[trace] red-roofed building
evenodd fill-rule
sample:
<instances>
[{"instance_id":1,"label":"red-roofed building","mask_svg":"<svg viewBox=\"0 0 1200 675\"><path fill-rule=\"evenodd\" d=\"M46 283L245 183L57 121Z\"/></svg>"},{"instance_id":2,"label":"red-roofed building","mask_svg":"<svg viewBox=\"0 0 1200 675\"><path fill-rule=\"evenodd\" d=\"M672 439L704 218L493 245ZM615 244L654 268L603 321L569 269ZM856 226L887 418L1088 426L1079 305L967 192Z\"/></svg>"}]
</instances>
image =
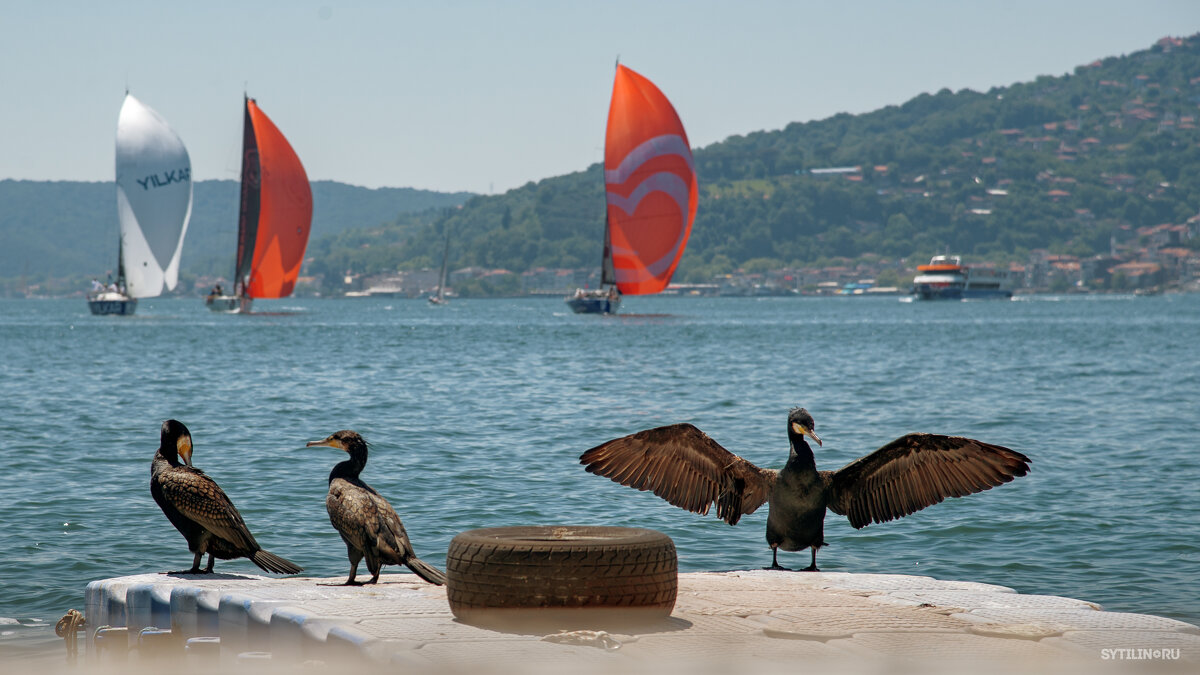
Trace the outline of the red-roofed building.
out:
<instances>
[{"instance_id":1,"label":"red-roofed building","mask_svg":"<svg viewBox=\"0 0 1200 675\"><path fill-rule=\"evenodd\" d=\"M1161 225L1138 228L1137 233L1143 240L1147 248L1156 250L1161 248L1180 245L1190 238L1190 230L1186 225L1162 224Z\"/></svg>"},{"instance_id":2,"label":"red-roofed building","mask_svg":"<svg viewBox=\"0 0 1200 675\"><path fill-rule=\"evenodd\" d=\"M1160 285L1165 281L1164 270L1160 264L1147 262L1127 262L1112 267L1108 271L1113 277L1112 282L1114 287L1120 289L1134 289L1147 288Z\"/></svg>"},{"instance_id":3,"label":"red-roofed building","mask_svg":"<svg viewBox=\"0 0 1200 675\"><path fill-rule=\"evenodd\" d=\"M1050 261L1048 272L1048 283L1052 288L1056 286L1063 285L1070 287L1077 287L1081 285L1083 280L1081 264L1077 261Z\"/></svg>"},{"instance_id":4,"label":"red-roofed building","mask_svg":"<svg viewBox=\"0 0 1200 675\"><path fill-rule=\"evenodd\" d=\"M1200 276L1200 254L1190 249L1178 247L1173 247L1158 250L1158 260L1167 269L1168 279L1188 279Z\"/></svg>"}]
</instances>

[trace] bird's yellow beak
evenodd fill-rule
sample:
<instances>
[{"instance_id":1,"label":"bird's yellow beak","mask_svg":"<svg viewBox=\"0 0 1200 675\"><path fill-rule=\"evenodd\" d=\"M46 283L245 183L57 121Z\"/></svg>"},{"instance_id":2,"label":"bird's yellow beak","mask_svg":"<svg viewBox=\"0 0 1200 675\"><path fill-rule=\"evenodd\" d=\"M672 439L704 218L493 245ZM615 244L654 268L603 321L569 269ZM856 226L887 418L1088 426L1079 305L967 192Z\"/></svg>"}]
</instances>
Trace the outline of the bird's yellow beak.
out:
<instances>
[{"instance_id":1,"label":"bird's yellow beak","mask_svg":"<svg viewBox=\"0 0 1200 675\"><path fill-rule=\"evenodd\" d=\"M798 423L792 422L792 428L795 433L810 437L813 440L820 446L823 446L821 439L811 430Z\"/></svg>"},{"instance_id":2,"label":"bird's yellow beak","mask_svg":"<svg viewBox=\"0 0 1200 675\"><path fill-rule=\"evenodd\" d=\"M176 441L178 456L183 459L185 465L192 467L191 457L193 448L191 436L188 434L182 434Z\"/></svg>"},{"instance_id":3,"label":"bird's yellow beak","mask_svg":"<svg viewBox=\"0 0 1200 675\"><path fill-rule=\"evenodd\" d=\"M321 446L330 447L346 451L348 450L344 443L330 436L324 439L316 441L310 441L306 443L306 447L314 447Z\"/></svg>"}]
</instances>

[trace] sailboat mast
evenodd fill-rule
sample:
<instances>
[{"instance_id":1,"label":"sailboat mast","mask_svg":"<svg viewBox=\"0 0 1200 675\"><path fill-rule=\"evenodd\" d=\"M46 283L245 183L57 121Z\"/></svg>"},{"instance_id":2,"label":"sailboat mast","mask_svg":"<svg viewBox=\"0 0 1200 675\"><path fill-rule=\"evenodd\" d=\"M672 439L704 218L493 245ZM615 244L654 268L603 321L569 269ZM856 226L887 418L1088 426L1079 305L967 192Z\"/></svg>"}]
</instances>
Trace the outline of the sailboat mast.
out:
<instances>
[{"instance_id":1,"label":"sailboat mast","mask_svg":"<svg viewBox=\"0 0 1200 675\"><path fill-rule=\"evenodd\" d=\"M610 221L608 213L607 180L606 173L607 165L602 161L601 174L602 186L605 191L605 224L601 268L601 288L610 285L616 285L615 271L613 267L611 244L611 238ZM614 95L615 97L616 77L620 68L620 58L618 54L614 64ZM606 128L605 157L607 157L608 133ZM611 124L611 117L609 123Z\"/></svg>"},{"instance_id":2,"label":"sailboat mast","mask_svg":"<svg viewBox=\"0 0 1200 675\"><path fill-rule=\"evenodd\" d=\"M241 188L238 204L238 250L235 254L233 264L233 286L232 291L234 295L242 295L241 290L246 280L241 276L244 271L242 261L246 256L253 240L247 237L246 226L250 209L250 196L247 191L250 187L250 181L245 180L251 164L250 151L253 140L253 127L250 120L250 95L243 93L241 105L242 114L241 133Z\"/></svg>"},{"instance_id":3,"label":"sailboat mast","mask_svg":"<svg viewBox=\"0 0 1200 675\"><path fill-rule=\"evenodd\" d=\"M609 220L607 216L607 205L606 207L605 228L602 258L602 266L601 287L616 284L615 273L612 262Z\"/></svg>"},{"instance_id":4,"label":"sailboat mast","mask_svg":"<svg viewBox=\"0 0 1200 675\"><path fill-rule=\"evenodd\" d=\"M123 249L123 241L124 237L118 232L118 269L116 282L118 290L125 289L125 271Z\"/></svg>"},{"instance_id":5,"label":"sailboat mast","mask_svg":"<svg viewBox=\"0 0 1200 675\"><path fill-rule=\"evenodd\" d=\"M450 240L448 227L447 225L446 231L442 265L441 267L438 292L438 299L440 300L444 298L446 279L447 270L448 252Z\"/></svg>"},{"instance_id":6,"label":"sailboat mast","mask_svg":"<svg viewBox=\"0 0 1200 675\"><path fill-rule=\"evenodd\" d=\"M260 164L256 138L250 112L248 95L244 95L244 124L242 162L237 246L234 277L234 295L245 296L248 278L253 259L260 207Z\"/></svg>"}]
</instances>

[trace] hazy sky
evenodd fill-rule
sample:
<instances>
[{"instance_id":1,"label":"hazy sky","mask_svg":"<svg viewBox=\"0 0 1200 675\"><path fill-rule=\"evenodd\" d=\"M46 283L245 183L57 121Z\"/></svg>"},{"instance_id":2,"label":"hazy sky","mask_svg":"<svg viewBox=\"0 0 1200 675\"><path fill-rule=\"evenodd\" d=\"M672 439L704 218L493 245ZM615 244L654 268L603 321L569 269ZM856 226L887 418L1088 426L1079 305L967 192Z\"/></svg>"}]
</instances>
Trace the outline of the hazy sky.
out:
<instances>
[{"instance_id":1,"label":"hazy sky","mask_svg":"<svg viewBox=\"0 0 1200 675\"><path fill-rule=\"evenodd\" d=\"M0 179L112 180L116 118L126 88L172 123L190 151L195 179L238 179L243 91L247 91L290 140L313 180L328 179L371 187L405 186L448 191L500 192L530 181L579 170L600 159L615 58L656 82L678 109L694 148L730 137L845 112L864 112L945 87L982 89L1063 73L1095 59L1145 49L1162 36L1200 33L1200 2L1193 0L830 1L677 1L343 2L335 0L177 2L0 0Z\"/></svg>"}]
</instances>

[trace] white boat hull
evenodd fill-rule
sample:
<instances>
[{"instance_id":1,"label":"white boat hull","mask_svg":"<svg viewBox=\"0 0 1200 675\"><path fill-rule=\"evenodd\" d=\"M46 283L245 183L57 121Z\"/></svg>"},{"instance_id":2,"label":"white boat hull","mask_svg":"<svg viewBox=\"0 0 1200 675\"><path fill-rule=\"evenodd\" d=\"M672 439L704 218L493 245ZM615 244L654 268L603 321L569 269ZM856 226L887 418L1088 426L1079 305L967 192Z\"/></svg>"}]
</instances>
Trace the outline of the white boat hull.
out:
<instances>
[{"instance_id":1,"label":"white boat hull","mask_svg":"<svg viewBox=\"0 0 1200 675\"><path fill-rule=\"evenodd\" d=\"M248 297L221 295L219 296L207 296L205 300L206 306L212 311L226 313L250 313L253 299Z\"/></svg>"},{"instance_id":2,"label":"white boat hull","mask_svg":"<svg viewBox=\"0 0 1200 675\"><path fill-rule=\"evenodd\" d=\"M137 299L118 292L104 292L88 296L88 306L92 315L131 315L135 313L137 304Z\"/></svg>"},{"instance_id":3,"label":"white boat hull","mask_svg":"<svg viewBox=\"0 0 1200 675\"><path fill-rule=\"evenodd\" d=\"M579 314L617 314L621 301L621 295L601 290L599 291L581 291L572 296L566 298L566 302L573 312Z\"/></svg>"},{"instance_id":4,"label":"white boat hull","mask_svg":"<svg viewBox=\"0 0 1200 675\"><path fill-rule=\"evenodd\" d=\"M973 268L961 264L961 257L944 255L932 257L929 265L917 267L919 274L913 280L912 294L915 299L926 300L965 300L988 299L1008 299L1012 298L1011 277L1007 271L984 267Z\"/></svg>"}]
</instances>

